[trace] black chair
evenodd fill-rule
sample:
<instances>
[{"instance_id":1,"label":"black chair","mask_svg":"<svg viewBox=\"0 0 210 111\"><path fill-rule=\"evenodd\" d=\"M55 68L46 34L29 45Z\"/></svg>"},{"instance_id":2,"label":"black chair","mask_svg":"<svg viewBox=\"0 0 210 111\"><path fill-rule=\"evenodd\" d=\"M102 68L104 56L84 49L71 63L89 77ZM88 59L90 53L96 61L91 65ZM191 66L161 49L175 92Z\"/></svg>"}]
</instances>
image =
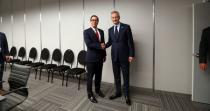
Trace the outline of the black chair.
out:
<instances>
[{"instance_id":1,"label":"black chair","mask_svg":"<svg viewBox=\"0 0 210 111\"><path fill-rule=\"evenodd\" d=\"M49 81L50 73L52 73L52 68L57 67L57 65L58 64L59 65L61 61L61 58L62 54L60 50L61 49L55 49L53 52L51 62L51 64L46 64L40 67L40 76L41 78L42 69L45 69L47 71L48 75L48 83ZM53 64L53 61L57 62L58 63L56 64ZM54 82L52 80L51 78L51 82ZM53 74L52 77L53 79Z\"/></svg>"},{"instance_id":2,"label":"black chair","mask_svg":"<svg viewBox=\"0 0 210 111\"><path fill-rule=\"evenodd\" d=\"M72 50L68 49L67 49L64 54L63 60L63 65L62 65L52 68L52 80L53 82L53 78L54 72L58 72L60 76L61 74L62 76L62 87L64 83L65 72L69 69L72 68L73 63L74 59L74 54ZM64 65L64 63L70 64L70 66L66 65Z\"/></svg>"},{"instance_id":3,"label":"black chair","mask_svg":"<svg viewBox=\"0 0 210 111\"><path fill-rule=\"evenodd\" d=\"M78 80L78 91L80 88L80 80L82 75L84 75L85 78L86 71L85 66L86 66L85 61L86 52L87 51L83 50L79 52L77 59L77 63L76 68L71 69L67 70L66 82L66 86L68 86L68 80L69 76L76 76L76 77ZM82 67L83 65L83 68L79 68L78 64L79 66L79 63Z\"/></svg>"},{"instance_id":4,"label":"black chair","mask_svg":"<svg viewBox=\"0 0 210 111\"><path fill-rule=\"evenodd\" d=\"M24 47L21 47L19 50L17 59L13 59L9 62L13 64L12 65L15 63L19 62L24 59L25 55L26 55L26 51ZM21 60L19 58L20 56Z\"/></svg>"},{"instance_id":5,"label":"black chair","mask_svg":"<svg viewBox=\"0 0 210 111\"><path fill-rule=\"evenodd\" d=\"M15 56L16 56L17 52L17 50L15 46L14 46L10 49L9 56L12 56L13 60Z\"/></svg>"},{"instance_id":6,"label":"black chair","mask_svg":"<svg viewBox=\"0 0 210 111\"><path fill-rule=\"evenodd\" d=\"M9 76L8 81L10 88L9 86L9 91L4 91L4 93L5 94L1 95L6 97L6 99L0 102L1 106L2 104L1 109L7 111L12 109L26 100L28 96L28 91L27 84L30 73L30 68L29 66L25 66L16 64L14 64L11 70L11 74Z\"/></svg>"},{"instance_id":7,"label":"black chair","mask_svg":"<svg viewBox=\"0 0 210 111\"><path fill-rule=\"evenodd\" d=\"M11 58L14 59L15 55L16 57L17 51L17 50L15 46L14 46L10 49L9 56L13 57ZM5 70L6 72L7 64L9 63L11 66L10 62L11 63L10 61L8 62L5 62Z\"/></svg>"},{"instance_id":8,"label":"black chair","mask_svg":"<svg viewBox=\"0 0 210 111\"><path fill-rule=\"evenodd\" d=\"M44 66L42 65L47 64L47 62L49 58L50 54L48 49L47 48L43 48L45 49L42 49L39 62L36 62L29 65L35 70L35 80L37 78L37 74L38 70L40 67L40 66ZM41 80L41 75L39 75L39 80ZM44 63L41 61L45 61L45 63Z\"/></svg>"},{"instance_id":9,"label":"black chair","mask_svg":"<svg viewBox=\"0 0 210 111\"><path fill-rule=\"evenodd\" d=\"M17 64L25 65L29 65L33 62L32 61L34 62L37 56L37 52L36 48L32 47L30 50L28 60L24 61L17 62L19 63ZM32 60L33 61L30 60L31 58Z\"/></svg>"}]
</instances>

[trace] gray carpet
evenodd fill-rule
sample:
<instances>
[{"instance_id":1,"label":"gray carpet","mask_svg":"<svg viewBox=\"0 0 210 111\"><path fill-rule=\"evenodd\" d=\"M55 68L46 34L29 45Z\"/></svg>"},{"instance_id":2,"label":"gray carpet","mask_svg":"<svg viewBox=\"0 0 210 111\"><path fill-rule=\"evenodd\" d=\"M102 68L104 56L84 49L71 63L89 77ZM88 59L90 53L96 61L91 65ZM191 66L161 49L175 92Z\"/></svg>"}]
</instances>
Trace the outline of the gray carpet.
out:
<instances>
[{"instance_id":1,"label":"gray carpet","mask_svg":"<svg viewBox=\"0 0 210 111\"><path fill-rule=\"evenodd\" d=\"M101 90L105 93L106 97L104 98L96 97L99 103L95 104L91 103L87 98L86 91L86 86L85 81L82 81L81 88L80 90L77 90L77 79L70 79L69 86L67 87L61 85L61 80L59 76L55 77L54 83L47 83L47 74L43 72L42 80L34 80L34 72L32 71L28 82L29 92L29 96L27 100L23 103L17 107L12 110L15 111L210 111L210 105L201 104L197 103L190 102L190 95L187 95L167 92L159 91L153 94L151 90L141 88L137 88L131 87L131 96L132 104L131 106L127 106L123 97L119 98L115 100L109 100L108 97L114 93L114 88L113 84L103 83ZM4 80L8 79L10 69L8 68L4 75ZM7 83L5 83L3 88L8 89L9 85Z\"/></svg>"}]
</instances>

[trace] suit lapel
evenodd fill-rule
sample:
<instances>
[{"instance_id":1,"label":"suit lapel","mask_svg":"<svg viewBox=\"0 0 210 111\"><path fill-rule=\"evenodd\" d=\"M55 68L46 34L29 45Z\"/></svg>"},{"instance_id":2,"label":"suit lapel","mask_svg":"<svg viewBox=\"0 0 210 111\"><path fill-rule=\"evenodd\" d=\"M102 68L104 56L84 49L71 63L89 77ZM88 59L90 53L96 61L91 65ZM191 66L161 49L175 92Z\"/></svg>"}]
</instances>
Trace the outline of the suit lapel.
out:
<instances>
[{"instance_id":1,"label":"suit lapel","mask_svg":"<svg viewBox=\"0 0 210 111\"><path fill-rule=\"evenodd\" d=\"M100 34L100 38L101 36L100 41L101 42L105 41L104 40L104 37L102 36L102 32L99 28L98 30Z\"/></svg>"},{"instance_id":2,"label":"suit lapel","mask_svg":"<svg viewBox=\"0 0 210 111\"><path fill-rule=\"evenodd\" d=\"M96 37L96 35L93 29L91 27L90 30L92 36L90 36L94 39L98 42L99 42Z\"/></svg>"},{"instance_id":3,"label":"suit lapel","mask_svg":"<svg viewBox=\"0 0 210 111\"><path fill-rule=\"evenodd\" d=\"M118 39L115 37L114 30L114 26L112 26L110 30L112 30L110 32L111 34L109 35L112 35L113 40L117 41L116 40Z\"/></svg>"},{"instance_id":4,"label":"suit lapel","mask_svg":"<svg viewBox=\"0 0 210 111\"><path fill-rule=\"evenodd\" d=\"M120 23L119 35L118 40L119 40L122 34L124 27L123 23Z\"/></svg>"}]
</instances>

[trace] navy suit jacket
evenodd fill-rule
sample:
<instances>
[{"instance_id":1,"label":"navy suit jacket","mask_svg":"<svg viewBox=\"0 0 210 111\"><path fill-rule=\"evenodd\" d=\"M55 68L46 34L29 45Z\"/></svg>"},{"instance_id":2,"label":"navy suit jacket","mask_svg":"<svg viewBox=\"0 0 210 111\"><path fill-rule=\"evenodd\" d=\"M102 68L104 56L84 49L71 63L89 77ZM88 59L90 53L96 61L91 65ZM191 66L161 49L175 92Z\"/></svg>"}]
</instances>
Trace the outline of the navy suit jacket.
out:
<instances>
[{"instance_id":1,"label":"navy suit jacket","mask_svg":"<svg viewBox=\"0 0 210 111\"><path fill-rule=\"evenodd\" d=\"M206 27L208 28L203 29L202 35L199 48L199 63L207 63L208 58L210 61L210 55L209 57L210 51L210 27Z\"/></svg>"},{"instance_id":2,"label":"navy suit jacket","mask_svg":"<svg viewBox=\"0 0 210 111\"><path fill-rule=\"evenodd\" d=\"M96 62L103 61L103 60L106 55L106 51L102 49L100 44L103 43L105 43L104 36L104 31L100 29L98 29L99 32L101 36L101 40L100 42L98 41L95 33L93 29L91 28L87 28L89 29L84 30L84 39L87 47L86 62Z\"/></svg>"},{"instance_id":3,"label":"navy suit jacket","mask_svg":"<svg viewBox=\"0 0 210 111\"><path fill-rule=\"evenodd\" d=\"M9 51L8 50L8 46L7 39L4 33L0 32L0 49L1 47L0 56L0 64L4 63L5 56L8 55Z\"/></svg>"},{"instance_id":4,"label":"navy suit jacket","mask_svg":"<svg viewBox=\"0 0 210 111\"><path fill-rule=\"evenodd\" d=\"M134 57L135 56L135 52L133 38L131 29L129 25L122 23L120 23L119 35L120 36L116 38L114 34L114 26L113 26L108 30L109 36L108 42L106 44L106 48L110 47L112 45L111 53L112 57L112 61L116 62L117 61L124 62L128 62L128 58L130 57Z\"/></svg>"}]
</instances>

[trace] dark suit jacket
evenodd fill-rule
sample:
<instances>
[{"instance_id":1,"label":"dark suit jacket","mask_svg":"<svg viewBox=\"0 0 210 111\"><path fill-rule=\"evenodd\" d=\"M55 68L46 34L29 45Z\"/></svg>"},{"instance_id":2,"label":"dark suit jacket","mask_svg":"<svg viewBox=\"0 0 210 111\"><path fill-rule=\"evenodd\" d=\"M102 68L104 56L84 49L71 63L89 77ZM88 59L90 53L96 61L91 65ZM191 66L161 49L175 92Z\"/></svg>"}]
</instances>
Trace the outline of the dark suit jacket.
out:
<instances>
[{"instance_id":1,"label":"dark suit jacket","mask_svg":"<svg viewBox=\"0 0 210 111\"><path fill-rule=\"evenodd\" d=\"M8 46L7 39L4 33L0 32L0 49L1 47L0 56L0 62L1 64L4 63L5 56L8 55L9 51L8 50Z\"/></svg>"},{"instance_id":2,"label":"dark suit jacket","mask_svg":"<svg viewBox=\"0 0 210 111\"><path fill-rule=\"evenodd\" d=\"M135 56L135 52L133 38L130 26L126 24L120 23L119 36L118 38L115 37L114 32L114 26L113 26L108 30L109 36L108 43L107 41L106 46L107 48L112 45L111 53L112 57L112 61L128 61L128 57L131 56L129 57L133 57Z\"/></svg>"},{"instance_id":3,"label":"dark suit jacket","mask_svg":"<svg viewBox=\"0 0 210 111\"><path fill-rule=\"evenodd\" d=\"M206 28L203 30L201 39L199 49L199 63L207 63L207 58L209 57L210 51L210 27L209 27L207 28Z\"/></svg>"},{"instance_id":4,"label":"dark suit jacket","mask_svg":"<svg viewBox=\"0 0 210 111\"><path fill-rule=\"evenodd\" d=\"M102 60L103 60L106 55L106 51L102 49L100 44L103 43L105 43L104 36L104 31L100 29L98 29L101 36L101 41L99 42L96 37L96 35L93 29L91 28L89 28L85 30L84 33L84 39L87 47L86 62L98 62Z\"/></svg>"}]
</instances>

